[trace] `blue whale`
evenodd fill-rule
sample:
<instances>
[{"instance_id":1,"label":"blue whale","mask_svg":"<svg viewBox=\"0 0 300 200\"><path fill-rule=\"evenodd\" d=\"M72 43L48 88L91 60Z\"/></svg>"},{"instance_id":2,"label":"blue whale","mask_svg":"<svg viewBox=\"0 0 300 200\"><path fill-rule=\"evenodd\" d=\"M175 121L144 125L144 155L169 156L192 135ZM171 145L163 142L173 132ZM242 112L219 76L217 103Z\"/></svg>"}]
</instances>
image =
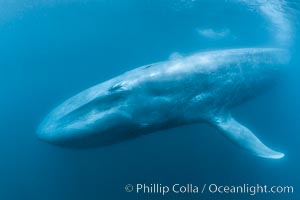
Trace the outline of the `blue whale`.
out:
<instances>
[{"instance_id":1,"label":"blue whale","mask_svg":"<svg viewBox=\"0 0 300 200\"><path fill-rule=\"evenodd\" d=\"M186 57L178 56L171 58L167 61L151 64L134 69L119 76L85 90L67 100L51 112L40 125L37 132L39 138L48 142L68 147L88 148L109 145L161 130L194 123L208 123L213 125L224 135L243 149L257 156L275 159L283 158L284 154L273 150L265 145L247 128L234 119L229 112L232 108L260 94L275 85L282 72L289 60L288 54L284 49L268 48L243 48L201 52Z\"/></svg>"}]
</instances>

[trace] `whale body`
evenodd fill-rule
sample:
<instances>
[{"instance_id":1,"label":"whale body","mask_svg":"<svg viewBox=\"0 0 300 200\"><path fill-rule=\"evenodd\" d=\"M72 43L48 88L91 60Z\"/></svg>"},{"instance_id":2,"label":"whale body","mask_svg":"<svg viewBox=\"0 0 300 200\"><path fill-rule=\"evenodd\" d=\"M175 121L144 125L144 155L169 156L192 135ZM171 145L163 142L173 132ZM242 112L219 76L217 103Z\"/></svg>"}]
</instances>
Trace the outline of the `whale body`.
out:
<instances>
[{"instance_id":1,"label":"whale body","mask_svg":"<svg viewBox=\"0 0 300 200\"><path fill-rule=\"evenodd\" d=\"M260 94L275 85L289 59L288 54L285 50L273 48L243 48L201 52L185 57L177 56L166 61L143 66L132 70L112 79L85 90L67 100L51 112L44 120L39 127L37 133L40 138L51 143L69 147L87 148L108 145L154 132L187 124L200 123L208 123L213 125L224 135L243 149L257 156L276 159L282 158L284 154L273 150L265 145L247 128L235 120L230 113L230 109Z\"/></svg>"}]
</instances>

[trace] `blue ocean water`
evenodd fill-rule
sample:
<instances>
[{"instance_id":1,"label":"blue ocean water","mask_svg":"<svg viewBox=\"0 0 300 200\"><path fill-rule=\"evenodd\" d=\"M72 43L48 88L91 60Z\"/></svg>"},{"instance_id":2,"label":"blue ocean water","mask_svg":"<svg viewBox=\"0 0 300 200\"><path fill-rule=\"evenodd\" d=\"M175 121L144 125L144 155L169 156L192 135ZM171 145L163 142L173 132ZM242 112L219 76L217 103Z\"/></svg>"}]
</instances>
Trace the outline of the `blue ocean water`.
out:
<instances>
[{"instance_id":1,"label":"blue ocean water","mask_svg":"<svg viewBox=\"0 0 300 200\"><path fill-rule=\"evenodd\" d=\"M153 199L299 199L298 189L300 185L299 175L300 109L300 59L298 52L300 45L297 35L298 23L298 6L296 1L281 5L285 1L274 0L278 5L264 13L251 3L238 3L234 1L184 0L164 0L160 1L142 0L53 0L45 1L25 0L15 1L2 0L0 4L0 131L0 199L9 200L29 199L48 200ZM85 89L136 67L155 62L167 60L172 53L187 55L200 51L230 48L282 46L291 50L291 62L281 84L270 91L234 109L233 115L250 128L267 144L286 154L283 159L277 160L262 159L245 153L226 140L218 131L206 124L185 126L152 134L119 144L95 149L70 149L53 146L39 140L36 135L36 129L41 121L49 111L66 99ZM294 187L294 194L260 194L253 196L246 194L170 194L163 196L159 194L144 194L126 193L124 189L125 185L138 183L171 185L176 183L201 185L205 184L236 185L246 184L289 185Z\"/></svg>"}]
</instances>

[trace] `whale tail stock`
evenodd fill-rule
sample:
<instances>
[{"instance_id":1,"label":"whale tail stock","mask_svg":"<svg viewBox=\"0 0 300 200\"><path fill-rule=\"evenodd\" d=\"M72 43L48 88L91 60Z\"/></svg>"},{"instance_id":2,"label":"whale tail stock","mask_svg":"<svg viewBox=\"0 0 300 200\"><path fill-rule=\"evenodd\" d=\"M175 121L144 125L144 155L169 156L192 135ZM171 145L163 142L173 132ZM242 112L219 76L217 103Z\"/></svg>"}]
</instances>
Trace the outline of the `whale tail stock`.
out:
<instances>
[{"instance_id":1,"label":"whale tail stock","mask_svg":"<svg viewBox=\"0 0 300 200\"><path fill-rule=\"evenodd\" d=\"M285 156L284 155L284 154L273 150L268 147L261 142L250 130L238 122L229 114L225 115L224 117L224 115L213 118L211 122L213 125L217 127L219 131L220 131L228 138L234 143L236 144L245 150L257 156L265 158L274 159L279 159Z\"/></svg>"}]
</instances>

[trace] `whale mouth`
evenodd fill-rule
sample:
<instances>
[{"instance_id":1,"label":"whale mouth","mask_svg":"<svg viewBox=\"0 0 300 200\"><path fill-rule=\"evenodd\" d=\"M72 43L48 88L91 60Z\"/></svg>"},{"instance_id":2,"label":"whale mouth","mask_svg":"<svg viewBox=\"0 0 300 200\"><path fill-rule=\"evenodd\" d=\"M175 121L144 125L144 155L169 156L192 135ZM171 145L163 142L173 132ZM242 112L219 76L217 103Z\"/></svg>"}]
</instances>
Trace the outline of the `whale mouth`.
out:
<instances>
[{"instance_id":1,"label":"whale mouth","mask_svg":"<svg viewBox=\"0 0 300 200\"><path fill-rule=\"evenodd\" d=\"M90 139L93 134L93 132L92 131L82 127L81 128L79 123L69 124L65 126L64 127L61 123L60 125L56 122L46 121L41 124L37 131L37 135L39 139L48 143L52 145L60 146L70 148L75 148L82 147L86 148L90 146L91 146L91 144L87 144L87 140L90 143L96 140Z\"/></svg>"},{"instance_id":2,"label":"whale mouth","mask_svg":"<svg viewBox=\"0 0 300 200\"><path fill-rule=\"evenodd\" d=\"M88 148L99 147L113 144L123 140L131 138L137 135L134 124L131 123L129 116L120 111L118 107L113 107L107 110L102 111L94 110L90 110L87 112L82 113L83 110L79 110L71 112L64 116L58 118L58 112L55 111L64 108L59 107L48 115L40 125L37 130L37 134L38 138L51 144L71 148Z\"/></svg>"},{"instance_id":3,"label":"whale mouth","mask_svg":"<svg viewBox=\"0 0 300 200\"><path fill-rule=\"evenodd\" d=\"M66 148L85 149L102 147L112 145L138 136L139 132L137 128L136 130L131 124L127 124L123 123L124 124L114 125L110 127L104 127L101 131L99 128L95 129L91 129L80 127L82 128L74 128L78 125L72 125L72 128L68 127L63 127L59 128L54 125L46 124L40 126L37 131L37 134L40 139L50 144ZM131 133L129 134L123 134L125 133Z\"/></svg>"},{"instance_id":4,"label":"whale mouth","mask_svg":"<svg viewBox=\"0 0 300 200\"><path fill-rule=\"evenodd\" d=\"M104 121L101 128L98 124L97 133L102 131L108 126L105 123L105 117L111 112L107 111L103 112L99 112L91 111L91 112L84 114L81 116L76 115L72 113L62 117L58 119L55 114L50 114L41 124L38 129L37 134L40 139L53 143L64 143L71 140L81 139L88 136L89 134L93 134L95 127L100 120Z\"/></svg>"}]
</instances>

